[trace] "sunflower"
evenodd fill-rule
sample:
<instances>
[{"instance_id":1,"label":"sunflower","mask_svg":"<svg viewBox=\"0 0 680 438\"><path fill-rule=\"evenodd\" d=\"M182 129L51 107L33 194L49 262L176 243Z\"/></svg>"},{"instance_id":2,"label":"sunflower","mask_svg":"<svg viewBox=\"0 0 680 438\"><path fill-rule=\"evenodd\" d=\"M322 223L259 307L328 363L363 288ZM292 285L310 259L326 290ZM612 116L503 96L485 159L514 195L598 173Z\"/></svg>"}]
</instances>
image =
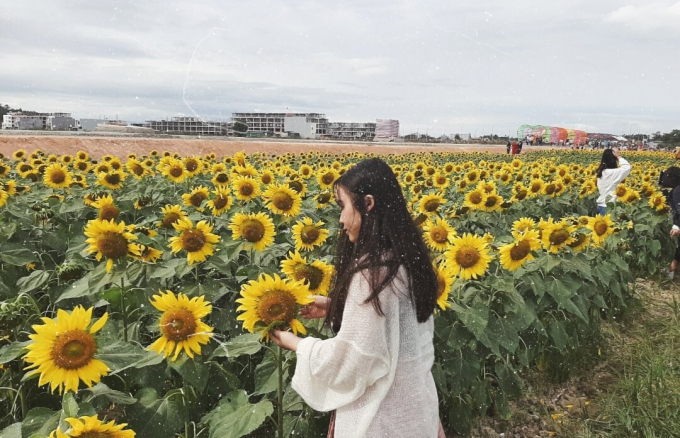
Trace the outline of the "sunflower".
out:
<instances>
[{"instance_id":1,"label":"sunflower","mask_svg":"<svg viewBox=\"0 0 680 438\"><path fill-rule=\"evenodd\" d=\"M423 236L426 244L435 251L445 251L457 233L455 229L444 219L435 218L434 220L428 219L423 226Z\"/></svg>"},{"instance_id":2,"label":"sunflower","mask_svg":"<svg viewBox=\"0 0 680 438\"><path fill-rule=\"evenodd\" d=\"M220 237L211 233L213 226L204 221L197 222L195 229L193 222L188 218L184 218L178 220L173 226L180 234L169 239L169 245L173 253L177 253L182 250L186 250L187 254L188 264L190 265L196 262L203 262L209 255L213 255L213 244L219 242Z\"/></svg>"},{"instance_id":3,"label":"sunflower","mask_svg":"<svg viewBox=\"0 0 680 438\"><path fill-rule=\"evenodd\" d=\"M466 194L465 199L463 206L467 207L472 210L477 209L483 209L486 201L487 196L481 188L477 188L472 190Z\"/></svg>"},{"instance_id":4,"label":"sunflower","mask_svg":"<svg viewBox=\"0 0 680 438\"><path fill-rule=\"evenodd\" d=\"M465 181L469 184L473 184L480 180L480 173L478 170L474 169L466 173L464 177Z\"/></svg>"},{"instance_id":5,"label":"sunflower","mask_svg":"<svg viewBox=\"0 0 680 438\"><path fill-rule=\"evenodd\" d=\"M136 199L133 205L134 209L139 210L149 206L152 202L152 198L149 196L143 196L137 199Z\"/></svg>"},{"instance_id":6,"label":"sunflower","mask_svg":"<svg viewBox=\"0 0 680 438\"><path fill-rule=\"evenodd\" d=\"M589 220L588 228L591 230L591 239L595 245L601 245L609 235L613 234L614 230L613 225L614 225L609 214L603 216L599 214Z\"/></svg>"},{"instance_id":7,"label":"sunflower","mask_svg":"<svg viewBox=\"0 0 680 438\"><path fill-rule=\"evenodd\" d=\"M131 159L127 161L125 166L132 175L137 179L141 179L148 174L148 170L139 160L135 159Z\"/></svg>"},{"instance_id":8,"label":"sunflower","mask_svg":"<svg viewBox=\"0 0 680 438\"><path fill-rule=\"evenodd\" d=\"M541 238L544 248L551 253L556 253L566 245L573 243L575 239L572 235L576 229L576 227L565 222L566 221L554 222L549 221L544 223L543 228L539 227L541 230Z\"/></svg>"},{"instance_id":9,"label":"sunflower","mask_svg":"<svg viewBox=\"0 0 680 438\"><path fill-rule=\"evenodd\" d=\"M202 162L200 158L194 157L186 157L182 162L186 171L189 176L194 176L201 172L203 168Z\"/></svg>"},{"instance_id":10,"label":"sunflower","mask_svg":"<svg viewBox=\"0 0 680 438\"><path fill-rule=\"evenodd\" d=\"M125 223L98 219L89 221L84 230L84 234L89 238L85 241L90 245L87 249L87 253L96 253L96 258L99 262L103 257L107 258L106 272L109 273L113 265L114 261L125 257L128 255L139 255L140 252L139 245L129 242L132 240L137 240L136 236L126 231Z\"/></svg>"},{"instance_id":11,"label":"sunflower","mask_svg":"<svg viewBox=\"0 0 680 438\"><path fill-rule=\"evenodd\" d=\"M214 186L223 187L225 187L229 185L230 178L227 172L219 172L215 173L211 181Z\"/></svg>"},{"instance_id":12,"label":"sunflower","mask_svg":"<svg viewBox=\"0 0 680 438\"><path fill-rule=\"evenodd\" d=\"M120 190L123 186L123 182L125 181L126 175L123 171L119 170L114 170L107 173L102 172L98 174L97 184L107 187L113 190Z\"/></svg>"},{"instance_id":13,"label":"sunflower","mask_svg":"<svg viewBox=\"0 0 680 438\"><path fill-rule=\"evenodd\" d=\"M308 165L304 164L299 168L298 173L303 179L309 179L313 174L313 168Z\"/></svg>"},{"instance_id":14,"label":"sunflower","mask_svg":"<svg viewBox=\"0 0 680 438\"><path fill-rule=\"evenodd\" d=\"M334 182L341 176L336 169L330 168L322 169L317 175L317 179L319 183L319 189L331 189Z\"/></svg>"},{"instance_id":15,"label":"sunflower","mask_svg":"<svg viewBox=\"0 0 680 438\"><path fill-rule=\"evenodd\" d=\"M178 160L173 159L162 169L161 173L171 181L174 183L180 183L190 176L182 162Z\"/></svg>"},{"instance_id":16,"label":"sunflower","mask_svg":"<svg viewBox=\"0 0 680 438\"><path fill-rule=\"evenodd\" d=\"M446 201L443 197L436 194L429 194L422 197L419 204L419 212L425 214L429 216L438 213L440 209L440 207L444 205Z\"/></svg>"},{"instance_id":17,"label":"sunflower","mask_svg":"<svg viewBox=\"0 0 680 438\"><path fill-rule=\"evenodd\" d=\"M536 228L536 222L532 219L528 217L523 217L513 222L512 229L513 235L517 234L523 234L527 232Z\"/></svg>"},{"instance_id":18,"label":"sunflower","mask_svg":"<svg viewBox=\"0 0 680 438\"><path fill-rule=\"evenodd\" d=\"M291 188L285 185L281 185L271 184L262 195L265 200L266 207L273 213L288 216L295 216L299 215L302 200L300 196Z\"/></svg>"},{"instance_id":19,"label":"sunflower","mask_svg":"<svg viewBox=\"0 0 680 438\"><path fill-rule=\"evenodd\" d=\"M307 186L304 182L304 181L296 177L290 179L287 184L289 188L290 188L296 192L301 198L305 197L307 193Z\"/></svg>"},{"instance_id":20,"label":"sunflower","mask_svg":"<svg viewBox=\"0 0 680 438\"><path fill-rule=\"evenodd\" d=\"M297 251L301 251L306 250L311 251L317 246L321 246L326 240L329 234L328 230L323 228L324 222L319 221L314 223L312 219L307 216L292 226L291 230L295 241L295 247Z\"/></svg>"},{"instance_id":21,"label":"sunflower","mask_svg":"<svg viewBox=\"0 0 680 438\"><path fill-rule=\"evenodd\" d=\"M57 317L54 319L42 317L43 324L31 326L36 333L29 336L32 341L29 345L25 347L28 351L24 357L25 361L31 364L27 369L34 369L27 376L39 374L39 387L49 383L52 393L58 388L60 393L67 391L78 392L79 380L91 388L93 383L98 383L110 370L105 363L95 358L97 351L97 343L93 335L103 327L109 318L107 312L87 330L91 322L93 308L85 309L79 304L70 314L61 309L57 309Z\"/></svg>"},{"instance_id":22,"label":"sunflower","mask_svg":"<svg viewBox=\"0 0 680 438\"><path fill-rule=\"evenodd\" d=\"M289 253L287 258L281 261L281 270L287 277L296 281L303 281L307 286L311 294L323 295L327 295L334 272L334 268L319 260L308 263L306 258L303 258L298 251Z\"/></svg>"},{"instance_id":23,"label":"sunflower","mask_svg":"<svg viewBox=\"0 0 680 438\"><path fill-rule=\"evenodd\" d=\"M183 201L185 206L197 208L197 211L204 211L201 207L202 203L209 197L209 191L207 187L203 186L195 187L190 193L182 194Z\"/></svg>"},{"instance_id":24,"label":"sunflower","mask_svg":"<svg viewBox=\"0 0 680 438\"><path fill-rule=\"evenodd\" d=\"M162 214L163 212L163 217L161 221L156 223L156 227L173 228L176 223L180 220L185 218L186 214L179 205L167 205L161 209Z\"/></svg>"},{"instance_id":25,"label":"sunflower","mask_svg":"<svg viewBox=\"0 0 680 438\"><path fill-rule=\"evenodd\" d=\"M88 161L90 158L89 154L87 152L83 151L77 151L75 156L77 160L86 161Z\"/></svg>"},{"instance_id":26,"label":"sunflower","mask_svg":"<svg viewBox=\"0 0 680 438\"><path fill-rule=\"evenodd\" d=\"M269 170L265 169L260 171L259 176L259 180L264 186L268 186L270 184L274 182L275 178L274 173Z\"/></svg>"},{"instance_id":27,"label":"sunflower","mask_svg":"<svg viewBox=\"0 0 680 438\"><path fill-rule=\"evenodd\" d=\"M434 265L437 276L437 282L438 286L437 291L437 304L442 311L452 306L448 301L448 297L456 275L452 269L444 264Z\"/></svg>"},{"instance_id":28,"label":"sunflower","mask_svg":"<svg viewBox=\"0 0 680 438\"><path fill-rule=\"evenodd\" d=\"M26 150L21 149L17 149L12 155L13 158L18 161L23 160L25 159L27 154Z\"/></svg>"},{"instance_id":29,"label":"sunflower","mask_svg":"<svg viewBox=\"0 0 680 438\"><path fill-rule=\"evenodd\" d=\"M8 180L3 183L4 182L0 182L0 189L2 189L7 192L8 195L13 196L17 193L17 185L16 181L12 180Z\"/></svg>"},{"instance_id":30,"label":"sunflower","mask_svg":"<svg viewBox=\"0 0 680 438\"><path fill-rule=\"evenodd\" d=\"M667 208L664 194L660 192L654 192L650 197L648 205L657 211L662 211Z\"/></svg>"},{"instance_id":31,"label":"sunflower","mask_svg":"<svg viewBox=\"0 0 680 438\"><path fill-rule=\"evenodd\" d=\"M577 233L574 241L568 245L575 252L579 252L588 247L590 240L590 235L586 233Z\"/></svg>"},{"instance_id":32,"label":"sunflower","mask_svg":"<svg viewBox=\"0 0 680 438\"><path fill-rule=\"evenodd\" d=\"M107 163L100 163L95 166L94 171L95 174L103 173L107 173L113 170L109 164Z\"/></svg>"},{"instance_id":33,"label":"sunflower","mask_svg":"<svg viewBox=\"0 0 680 438\"><path fill-rule=\"evenodd\" d=\"M119 208L114 205L113 199L111 195L107 195L98 198L97 201L92 204L92 207L99 209L98 219L107 221L116 220L118 217L120 212Z\"/></svg>"},{"instance_id":34,"label":"sunflower","mask_svg":"<svg viewBox=\"0 0 680 438\"><path fill-rule=\"evenodd\" d=\"M9 194L5 191L6 190L0 189L0 207L2 207L6 204L8 197L9 199Z\"/></svg>"},{"instance_id":35,"label":"sunflower","mask_svg":"<svg viewBox=\"0 0 680 438\"><path fill-rule=\"evenodd\" d=\"M256 280L252 280L241 288L241 297L235 301L241 305L235 310L245 312L238 316L237 320L243 321L243 327L251 333L261 333L262 338L268 338L270 329L276 325L289 326L295 334L299 333L306 334L306 330L300 321L295 318L299 306L312 303L314 298L310 298L308 287L301 281L294 281L290 279L282 279L277 275L271 276L263 274Z\"/></svg>"},{"instance_id":36,"label":"sunflower","mask_svg":"<svg viewBox=\"0 0 680 438\"><path fill-rule=\"evenodd\" d=\"M213 210L213 216L219 216L230 208L233 202L230 193L229 189L220 187L213 191L215 198L207 202L207 206Z\"/></svg>"},{"instance_id":37,"label":"sunflower","mask_svg":"<svg viewBox=\"0 0 680 438\"><path fill-rule=\"evenodd\" d=\"M254 213L248 214L236 213L233 218L229 226L232 232L233 241L242 238L252 244L253 248L259 251L262 251L274 242L275 230L272 219L266 213Z\"/></svg>"},{"instance_id":38,"label":"sunflower","mask_svg":"<svg viewBox=\"0 0 680 438\"><path fill-rule=\"evenodd\" d=\"M201 345L207 344L212 336L213 328L200 321L212 311L212 305L204 300L204 295L190 299L184 294L180 293L176 295L168 290L164 294L161 290L158 295L154 295L149 302L157 309L163 313L159 322L161 337L146 349L160 353L166 358L175 352L171 360L175 361L183 349L189 358L194 358L194 353L201 355Z\"/></svg>"},{"instance_id":39,"label":"sunflower","mask_svg":"<svg viewBox=\"0 0 680 438\"><path fill-rule=\"evenodd\" d=\"M517 236L515 241L499 248L499 259L502 267L510 271L514 271L520 267L526 262L534 259L531 252L539 249L541 245L538 231L534 230L527 230L522 234Z\"/></svg>"},{"instance_id":40,"label":"sunflower","mask_svg":"<svg viewBox=\"0 0 680 438\"><path fill-rule=\"evenodd\" d=\"M79 160L76 160L73 165L73 168L78 171L82 173L88 173L92 165L88 162Z\"/></svg>"},{"instance_id":41,"label":"sunflower","mask_svg":"<svg viewBox=\"0 0 680 438\"><path fill-rule=\"evenodd\" d=\"M66 188L70 186L72 182L72 175L64 165L57 163L55 163L48 166L44 174L43 179L45 184L53 189Z\"/></svg>"},{"instance_id":42,"label":"sunflower","mask_svg":"<svg viewBox=\"0 0 680 438\"><path fill-rule=\"evenodd\" d=\"M484 238L473 234L465 233L462 237L453 237L451 246L446 253L446 259L454 274L464 279L475 279L484 274L490 263L491 259L488 246Z\"/></svg>"},{"instance_id":43,"label":"sunflower","mask_svg":"<svg viewBox=\"0 0 680 438\"><path fill-rule=\"evenodd\" d=\"M248 177L240 176L235 178L232 184L233 191L237 199L243 201L249 201L256 197L260 195L261 191L259 183L255 179Z\"/></svg>"},{"instance_id":44,"label":"sunflower","mask_svg":"<svg viewBox=\"0 0 680 438\"><path fill-rule=\"evenodd\" d=\"M158 234L157 231L151 229L147 227L137 225L133 224L131 224L127 226L127 230L130 232L135 232L139 234L141 234L147 237L152 238L156 236Z\"/></svg>"},{"instance_id":45,"label":"sunflower","mask_svg":"<svg viewBox=\"0 0 680 438\"><path fill-rule=\"evenodd\" d=\"M484 211L490 212L494 211L498 211L502 210L503 198L494 192L487 194L485 201L481 208Z\"/></svg>"},{"instance_id":46,"label":"sunflower","mask_svg":"<svg viewBox=\"0 0 680 438\"><path fill-rule=\"evenodd\" d=\"M103 438L133 438L137 435L131 430L123 430L127 425L127 423L117 424L113 421L106 423L101 422L96 415L93 416L85 416L77 418L66 418L65 420L70 426L64 433L57 429L50 434L50 438L73 438L77 437L84 438L92 437Z\"/></svg>"},{"instance_id":47,"label":"sunflower","mask_svg":"<svg viewBox=\"0 0 680 438\"><path fill-rule=\"evenodd\" d=\"M543 180L538 178L535 178L530 181L528 189L529 193L532 197L536 197L541 194L543 193L545 184Z\"/></svg>"}]
</instances>

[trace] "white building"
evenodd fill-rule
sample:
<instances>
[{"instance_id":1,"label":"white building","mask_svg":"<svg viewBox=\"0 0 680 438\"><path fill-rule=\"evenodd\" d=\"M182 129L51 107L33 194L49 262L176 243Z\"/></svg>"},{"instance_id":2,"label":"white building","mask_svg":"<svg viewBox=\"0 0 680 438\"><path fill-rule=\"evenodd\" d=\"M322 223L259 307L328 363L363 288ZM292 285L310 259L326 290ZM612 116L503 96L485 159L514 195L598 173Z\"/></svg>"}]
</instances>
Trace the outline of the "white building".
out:
<instances>
[{"instance_id":1,"label":"white building","mask_svg":"<svg viewBox=\"0 0 680 438\"><path fill-rule=\"evenodd\" d=\"M11 113L3 116L2 129L5 130L68 130L77 126L77 121L71 117L71 113L42 113L31 115L20 113Z\"/></svg>"},{"instance_id":2,"label":"white building","mask_svg":"<svg viewBox=\"0 0 680 438\"><path fill-rule=\"evenodd\" d=\"M307 139L312 139L319 138L320 134L320 124L317 118L312 118L304 116L289 116L284 118L284 132L289 133L296 133L300 135L300 138Z\"/></svg>"},{"instance_id":3,"label":"white building","mask_svg":"<svg viewBox=\"0 0 680 438\"><path fill-rule=\"evenodd\" d=\"M303 137L306 138L318 138L326 135L326 126L328 122L325 114L313 113L232 113L232 120L242 122L248 125L248 133L271 133L277 136L282 136L288 131L286 128L286 119L290 118L295 119L289 122L290 126L304 132L299 132L296 130L289 131L299 133L301 137L305 134L309 136L313 127L315 137Z\"/></svg>"},{"instance_id":4,"label":"white building","mask_svg":"<svg viewBox=\"0 0 680 438\"><path fill-rule=\"evenodd\" d=\"M108 120L106 119L96 119L84 118L79 121L81 131L90 132L95 130L99 124L104 124L108 122Z\"/></svg>"},{"instance_id":5,"label":"white building","mask_svg":"<svg viewBox=\"0 0 680 438\"><path fill-rule=\"evenodd\" d=\"M399 137L399 121L391 119L376 119L375 137L377 139L393 139Z\"/></svg>"}]
</instances>

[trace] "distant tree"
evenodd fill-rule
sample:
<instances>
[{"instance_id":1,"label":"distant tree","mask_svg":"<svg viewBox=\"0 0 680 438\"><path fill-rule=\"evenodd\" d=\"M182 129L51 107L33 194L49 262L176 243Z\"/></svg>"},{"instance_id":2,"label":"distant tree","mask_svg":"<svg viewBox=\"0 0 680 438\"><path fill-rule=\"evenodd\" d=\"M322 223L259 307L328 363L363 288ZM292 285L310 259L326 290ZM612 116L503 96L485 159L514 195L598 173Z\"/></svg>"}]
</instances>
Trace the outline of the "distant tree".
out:
<instances>
[{"instance_id":1,"label":"distant tree","mask_svg":"<svg viewBox=\"0 0 680 438\"><path fill-rule=\"evenodd\" d=\"M235 135L241 137L245 136L248 131L249 126L244 122L240 121L235 121L233 125L233 130Z\"/></svg>"}]
</instances>

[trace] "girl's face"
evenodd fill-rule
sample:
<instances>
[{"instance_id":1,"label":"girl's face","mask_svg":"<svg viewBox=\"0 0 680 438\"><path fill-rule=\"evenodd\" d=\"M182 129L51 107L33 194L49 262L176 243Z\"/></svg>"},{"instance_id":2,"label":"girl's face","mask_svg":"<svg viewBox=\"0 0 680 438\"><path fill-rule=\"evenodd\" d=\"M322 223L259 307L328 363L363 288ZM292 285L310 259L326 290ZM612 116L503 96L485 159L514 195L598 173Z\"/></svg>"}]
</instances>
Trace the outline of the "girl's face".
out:
<instances>
[{"instance_id":1,"label":"girl's face","mask_svg":"<svg viewBox=\"0 0 680 438\"><path fill-rule=\"evenodd\" d=\"M355 243L357 242L361 225L361 213L354 207L351 196L347 190L341 186L337 186L337 202L341 210L339 222L343 230L348 236L350 242Z\"/></svg>"}]
</instances>

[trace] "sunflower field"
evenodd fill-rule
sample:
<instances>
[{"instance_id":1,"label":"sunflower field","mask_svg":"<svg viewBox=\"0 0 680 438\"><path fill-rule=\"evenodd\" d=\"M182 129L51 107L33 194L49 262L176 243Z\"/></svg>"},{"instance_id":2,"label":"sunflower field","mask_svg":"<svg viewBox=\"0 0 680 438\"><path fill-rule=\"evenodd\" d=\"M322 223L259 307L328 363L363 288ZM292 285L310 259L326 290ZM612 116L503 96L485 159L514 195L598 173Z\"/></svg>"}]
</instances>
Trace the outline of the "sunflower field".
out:
<instances>
[{"instance_id":1,"label":"sunflower field","mask_svg":"<svg viewBox=\"0 0 680 438\"><path fill-rule=\"evenodd\" d=\"M329 414L313 412L290 387L296 356L268 343L268 331L275 326L323 338L331 335L320 321L300 318L297 311L315 295L326 295L334 282L333 249L339 233L333 183L348 167L369 156L356 153L334 156L319 152L274 156L239 153L233 156L180 156L167 152L92 159L86 152L62 156L21 150L0 160L0 438L76 437L151 438L326 436ZM654 277L663 272L674 251L665 197L656 184L659 172L673 162L669 153L626 152L634 170L617 189L618 198L605 216L595 215L597 152L541 151L516 157L485 153L410 154L383 156L401 182L408 204L429 248L439 277L439 307L435 317L436 360L433 371L440 398L440 415L447 430L465 435L476 415L512 416L508 401L520 396L525 372L535 367L563 380L586 349L597 348L600 321L617 318L635 296L629 285L637 277Z\"/></svg>"}]
</instances>

